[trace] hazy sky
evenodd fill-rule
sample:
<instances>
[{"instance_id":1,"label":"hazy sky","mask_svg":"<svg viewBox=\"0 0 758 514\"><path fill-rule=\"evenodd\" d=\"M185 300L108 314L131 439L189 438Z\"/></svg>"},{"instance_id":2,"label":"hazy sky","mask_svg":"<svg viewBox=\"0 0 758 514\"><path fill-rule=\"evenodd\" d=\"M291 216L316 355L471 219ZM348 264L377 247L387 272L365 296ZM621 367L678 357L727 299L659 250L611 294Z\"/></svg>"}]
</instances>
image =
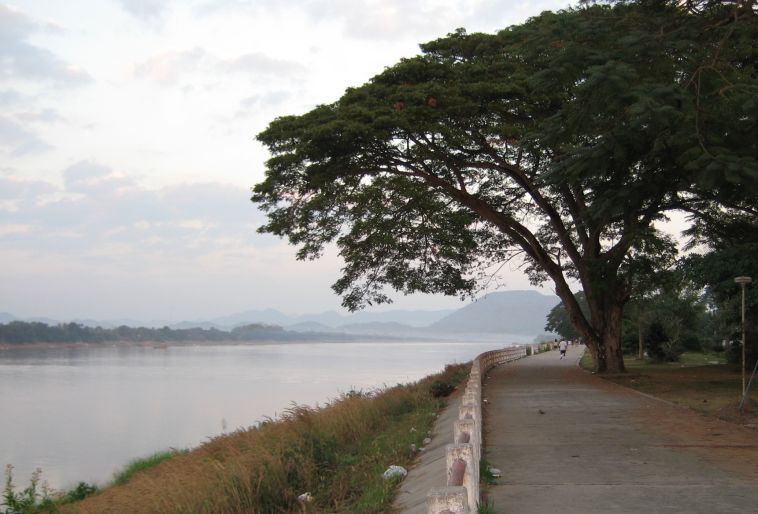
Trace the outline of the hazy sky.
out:
<instances>
[{"instance_id":1,"label":"hazy sky","mask_svg":"<svg viewBox=\"0 0 758 514\"><path fill-rule=\"evenodd\" d=\"M566 7L569 1L425 0L25 0L7 3L0 4L0 310L21 316L165 319L174 320L210 317L269 306L294 314L339 308L340 300L329 287L339 275L340 263L334 254L315 262L296 262L293 249L280 240L254 233L263 218L249 200L251 186L262 179L266 151L252 138L278 115L304 113L316 105L335 101L348 86L358 86L402 57L418 54L418 43L444 36L458 27L490 33L544 11ZM437 308L461 306L455 298L397 296L393 308ZM507 289L530 288L518 271L504 270Z\"/></svg>"}]
</instances>

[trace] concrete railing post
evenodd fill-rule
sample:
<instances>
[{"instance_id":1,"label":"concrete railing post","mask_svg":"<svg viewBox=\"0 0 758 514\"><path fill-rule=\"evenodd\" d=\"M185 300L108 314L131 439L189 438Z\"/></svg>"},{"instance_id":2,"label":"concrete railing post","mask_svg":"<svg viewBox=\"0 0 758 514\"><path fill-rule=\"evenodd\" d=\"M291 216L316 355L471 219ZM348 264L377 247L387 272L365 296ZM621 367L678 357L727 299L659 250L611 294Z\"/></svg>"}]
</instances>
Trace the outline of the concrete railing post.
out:
<instances>
[{"instance_id":1,"label":"concrete railing post","mask_svg":"<svg viewBox=\"0 0 758 514\"><path fill-rule=\"evenodd\" d=\"M474 459L477 464L477 466L481 459L481 442L476 422L472 419L460 419L454 422L454 433L453 444L470 443L474 449Z\"/></svg>"},{"instance_id":2,"label":"concrete railing post","mask_svg":"<svg viewBox=\"0 0 758 514\"><path fill-rule=\"evenodd\" d=\"M468 499L468 495L465 487L458 486L456 487L444 487L431 489L427 496L427 514L470 514Z\"/></svg>"},{"instance_id":3,"label":"concrete railing post","mask_svg":"<svg viewBox=\"0 0 758 514\"><path fill-rule=\"evenodd\" d=\"M479 463L475 461L473 445L469 443L462 444L452 444L446 446L446 465L448 478L447 483L448 486L462 486L466 488L468 495L468 505L474 507L478 504L479 494Z\"/></svg>"}]
</instances>

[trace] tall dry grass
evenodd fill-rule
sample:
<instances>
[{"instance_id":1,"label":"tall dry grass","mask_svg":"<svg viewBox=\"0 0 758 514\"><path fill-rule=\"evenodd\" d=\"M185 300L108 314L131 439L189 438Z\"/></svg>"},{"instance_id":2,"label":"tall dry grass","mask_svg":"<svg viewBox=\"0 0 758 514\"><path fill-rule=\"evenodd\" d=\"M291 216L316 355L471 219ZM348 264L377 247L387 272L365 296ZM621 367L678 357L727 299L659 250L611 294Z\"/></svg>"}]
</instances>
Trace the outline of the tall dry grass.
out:
<instances>
[{"instance_id":1,"label":"tall dry grass","mask_svg":"<svg viewBox=\"0 0 758 514\"><path fill-rule=\"evenodd\" d=\"M407 465L412 459L410 444L420 445L442 404L431 392L432 384L441 380L457 381L466 375L467 365L448 367L444 372L410 385L401 385L370 393L347 394L318 409L294 405L277 420L215 438L189 453L176 455L154 467L135 474L129 483L109 488L78 503L61 508L63 512L108 514L139 513L211 513L215 514L302 513L297 496L310 491L314 499L307 512L384 513L393 499L395 483L384 481L381 474L391 464Z\"/></svg>"}]
</instances>

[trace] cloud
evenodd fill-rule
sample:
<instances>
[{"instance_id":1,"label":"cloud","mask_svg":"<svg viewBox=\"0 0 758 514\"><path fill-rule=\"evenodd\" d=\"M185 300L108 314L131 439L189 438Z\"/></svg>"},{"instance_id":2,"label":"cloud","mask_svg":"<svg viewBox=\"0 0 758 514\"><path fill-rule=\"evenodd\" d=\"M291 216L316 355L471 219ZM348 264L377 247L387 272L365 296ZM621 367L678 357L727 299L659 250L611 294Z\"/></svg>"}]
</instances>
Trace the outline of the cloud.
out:
<instances>
[{"instance_id":1,"label":"cloud","mask_svg":"<svg viewBox=\"0 0 758 514\"><path fill-rule=\"evenodd\" d=\"M93 80L83 69L64 61L48 50L31 44L27 41L33 33L39 31L49 31L51 26L37 24L21 12L4 4L0 4L0 77L4 79L19 79L49 82L57 86L80 86Z\"/></svg>"},{"instance_id":2,"label":"cloud","mask_svg":"<svg viewBox=\"0 0 758 514\"><path fill-rule=\"evenodd\" d=\"M203 73L214 76L220 73L241 73L271 77L286 77L295 76L304 71L303 65L290 61L272 58L260 53L254 52L227 59L219 58L199 47L186 50L165 52L154 56L133 66L133 76L146 78L163 85L173 85L186 76Z\"/></svg>"},{"instance_id":3,"label":"cloud","mask_svg":"<svg viewBox=\"0 0 758 514\"><path fill-rule=\"evenodd\" d=\"M89 185L105 180L111 175L112 170L105 166L88 161L81 161L65 169L62 173L65 186L68 191L79 192L83 190L87 190Z\"/></svg>"},{"instance_id":4,"label":"cloud","mask_svg":"<svg viewBox=\"0 0 758 514\"><path fill-rule=\"evenodd\" d=\"M254 52L249 53L221 62L221 66L231 71L235 71L247 73L284 76L295 75L304 71L304 67L297 63L285 60L271 58L261 53Z\"/></svg>"},{"instance_id":5,"label":"cloud","mask_svg":"<svg viewBox=\"0 0 758 514\"><path fill-rule=\"evenodd\" d=\"M209 0L196 6L197 16L240 14L259 16L277 10L281 13L295 12L304 14L314 23L336 22L341 25L344 35L358 40L381 41L395 41L405 39L421 42L425 38L443 36L459 27L465 27L470 29L495 31L510 25L523 22L527 16L538 10L556 10L556 0L535 0L528 2L510 2L506 5L500 0L458 0L447 2L409 2L405 0L285 0L251 2L244 0L227 0L223 2ZM567 7L569 2L559 7Z\"/></svg>"},{"instance_id":6,"label":"cloud","mask_svg":"<svg viewBox=\"0 0 758 514\"><path fill-rule=\"evenodd\" d=\"M161 19L168 5L168 0L118 0L118 2L122 7L122 8L135 17L143 21L151 22Z\"/></svg>"},{"instance_id":7,"label":"cloud","mask_svg":"<svg viewBox=\"0 0 758 514\"><path fill-rule=\"evenodd\" d=\"M4 106L11 105L18 103L22 99L22 95L18 91L11 89L0 91L0 106Z\"/></svg>"},{"instance_id":8,"label":"cloud","mask_svg":"<svg viewBox=\"0 0 758 514\"><path fill-rule=\"evenodd\" d=\"M56 109L48 108L36 111L23 111L14 113L14 117L18 120L28 123L57 123L66 121L59 113Z\"/></svg>"},{"instance_id":9,"label":"cloud","mask_svg":"<svg viewBox=\"0 0 758 514\"><path fill-rule=\"evenodd\" d=\"M32 154L37 154L46 152L53 148L35 133L6 115L0 114L0 147L15 157Z\"/></svg>"},{"instance_id":10,"label":"cloud","mask_svg":"<svg viewBox=\"0 0 758 514\"><path fill-rule=\"evenodd\" d=\"M443 9L429 2L409 2L405 0L278 0L274 2L248 2L237 0L230 0L223 2L210 1L199 5L197 11L199 15L227 15L231 13L244 13L252 15L258 15L275 10L282 12L290 11L305 14L314 23L336 22L342 25L345 34L356 39L383 40L394 40L398 38L405 38L424 31L437 30L449 31L452 20L460 20L464 13L470 11L469 2L460 1L458 6L447 6Z\"/></svg>"},{"instance_id":11,"label":"cloud","mask_svg":"<svg viewBox=\"0 0 758 514\"><path fill-rule=\"evenodd\" d=\"M62 186L43 181L32 181L14 177L0 178L0 220L3 226L24 227L0 233L0 246L11 241L27 250L64 254L97 260L102 256L100 251L102 247L119 248L119 254L136 258L147 250L190 260L206 254L222 252L229 248L235 251L250 241L256 226L262 222L262 216L249 201L250 192L246 188L211 182L173 185L157 189L144 188L124 173L97 162L81 161L62 171Z\"/></svg>"},{"instance_id":12,"label":"cloud","mask_svg":"<svg viewBox=\"0 0 758 514\"><path fill-rule=\"evenodd\" d=\"M273 91L246 97L240 100L238 109L234 118L244 118L255 114L260 108L275 109L284 104L299 92L282 90L280 91Z\"/></svg>"},{"instance_id":13,"label":"cloud","mask_svg":"<svg viewBox=\"0 0 758 514\"><path fill-rule=\"evenodd\" d=\"M189 50L165 52L154 56L147 60L134 66L133 70L133 74L138 77L146 78L165 85L170 85L176 82L183 76L197 72L209 66L210 56L202 48L194 48Z\"/></svg>"},{"instance_id":14,"label":"cloud","mask_svg":"<svg viewBox=\"0 0 758 514\"><path fill-rule=\"evenodd\" d=\"M34 204L37 199L58 191L57 187L50 183L45 181L19 179L8 177L9 178L0 177L0 211L16 211L22 208L33 208Z\"/></svg>"}]
</instances>

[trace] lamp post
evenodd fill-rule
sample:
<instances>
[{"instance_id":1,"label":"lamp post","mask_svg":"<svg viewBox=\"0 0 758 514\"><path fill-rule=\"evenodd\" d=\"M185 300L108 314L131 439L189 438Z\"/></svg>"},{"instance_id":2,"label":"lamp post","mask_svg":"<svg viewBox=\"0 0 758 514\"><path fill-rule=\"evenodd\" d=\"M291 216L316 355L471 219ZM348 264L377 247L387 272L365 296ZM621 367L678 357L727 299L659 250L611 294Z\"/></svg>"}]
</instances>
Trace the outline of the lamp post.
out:
<instances>
[{"instance_id":1,"label":"lamp post","mask_svg":"<svg viewBox=\"0 0 758 514\"><path fill-rule=\"evenodd\" d=\"M746 389L746 374L745 370L746 354L746 337L745 314L745 287L752 282L752 278L747 276L734 277L734 282L740 285L742 294L741 303L741 324L742 346L742 399L741 406L744 402Z\"/></svg>"}]
</instances>

